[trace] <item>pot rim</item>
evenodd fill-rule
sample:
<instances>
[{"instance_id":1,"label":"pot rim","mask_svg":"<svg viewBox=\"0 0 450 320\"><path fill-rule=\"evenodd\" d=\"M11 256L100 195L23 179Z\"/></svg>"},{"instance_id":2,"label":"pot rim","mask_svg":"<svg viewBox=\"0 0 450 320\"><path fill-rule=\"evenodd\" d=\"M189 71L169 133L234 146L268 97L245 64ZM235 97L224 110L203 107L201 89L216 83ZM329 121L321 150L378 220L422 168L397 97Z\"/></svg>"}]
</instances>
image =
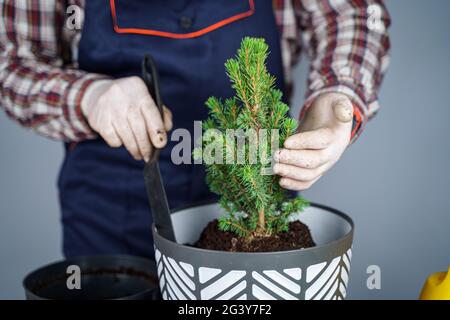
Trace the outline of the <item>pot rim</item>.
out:
<instances>
[{"instance_id":1,"label":"pot rim","mask_svg":"<svg viewBox=\"0 0 450 320\"><path fill-rule=\"evenodd\" d=\"M343 236L337 239L327 243L313 247L290 250L282 251L260 252L234 252L199 248L178 243L165 238L158 233L153 221L152 226L153 235L158 238L158 240L170 246L173 246L179 249L189 250L195 253L214 254L218 253L228 255L239 255L243 257L247 255L265 255L269 256L274 254L281 255L288 255L301 252L304 253L311 252L319 249L336 246L340 242L346 241L348 239L353 237L355 227L352 219L346 214L338 210L318 203L310 202L310 206L316 208L325 210L344 219L350 226L350 230ZM216 200L207 200L205 201L200 201L178 207L170 212L173 214L196 207L214 204L218 204Z\"/></svg>"},{"instance_id":2,"label":"pot rim","mask_svg":"<svg viewBox=\"0 0 450 320\"><path fill-rule=\"evenodd\" d=\"M49 268L56 268L63 265L68 265L73 264L80 263L80 261L99 260L118 260L118 259L123 261L127 260L132 261L139 261L144 263L151 263L155 264L155 271L154 276L157 281L158 277L156 270L156 264L154 260L144 257L125 254L95 254L93 255L84 255L76 256L65 259L60 259L56 261L48 263L36 269L31 271L23 278L22 282L22 286L26 293L30 294L43 300L55 300L53 299L43 297L36 292L33 287L32 283L39 274L45 271ZM139 292L112 300L131 299L141 296L143 294L149 293L158 288L158 283L155 283L154 288L150 288L143 291Z\"/></svg>"}]
</instances>

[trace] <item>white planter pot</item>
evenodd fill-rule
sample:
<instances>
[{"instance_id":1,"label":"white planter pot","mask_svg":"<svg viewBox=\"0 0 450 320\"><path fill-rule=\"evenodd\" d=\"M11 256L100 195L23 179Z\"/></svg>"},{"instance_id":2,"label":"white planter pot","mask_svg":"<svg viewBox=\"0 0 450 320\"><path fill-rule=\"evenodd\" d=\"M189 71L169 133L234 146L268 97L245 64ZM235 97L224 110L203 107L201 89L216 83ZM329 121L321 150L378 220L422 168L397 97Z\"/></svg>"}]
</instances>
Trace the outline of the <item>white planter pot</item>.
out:
<instances>
[{"instance_id":1,"label":"white planter pot","mask_svg":"<svg viewBox=\"0 0 450 320\"><path fill-rule=\"evenodd\" d=\"M168 240L159 235L157 230L153 227L157 268L161 292L164 299L185 299L200 300L219 299L223 300L232 299L250 300L257 299L298 299L302 300L317 299L344 299L348 282L354 226L350 218L337 210L314 204L300 214L300 220L310 228L316 247L304 249L278 252L253 253L228 252L200 249L183 244L191 244L196 242L207 223L223 214L223 210L215 203L181 209L171 214L177 243Z\"/></svg>"}]
</instances>

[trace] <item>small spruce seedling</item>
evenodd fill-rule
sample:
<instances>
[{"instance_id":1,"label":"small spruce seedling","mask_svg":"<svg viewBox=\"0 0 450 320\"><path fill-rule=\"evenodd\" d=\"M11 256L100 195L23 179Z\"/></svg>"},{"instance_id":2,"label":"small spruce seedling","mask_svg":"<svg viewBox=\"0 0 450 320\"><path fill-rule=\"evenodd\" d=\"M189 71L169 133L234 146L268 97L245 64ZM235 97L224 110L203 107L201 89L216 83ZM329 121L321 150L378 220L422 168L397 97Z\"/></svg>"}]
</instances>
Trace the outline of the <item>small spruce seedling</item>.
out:
<instances>
[{"instance_id":1,"label":"small spruce seedling","mask_svg":"<svg viewBox=\"0 0 450 320\"><path fill-rule=\"evenodd\" d=\"M282 92L275 88L275 78L267 71L265 63L268 55L268 47L264 39L247 37L243 40L235 58L228 60L225 64L226 71L236 95L223 101L215 97L209 98L206 104L209 109L209 117L203 124L204 132L214 130L214 134L209 135L210 139L203 138L202 147L194 149L194 158L205 158L204 151L214 141L224 148L212 155L217 161L206 163L207 182L212 192L221 196L219 202L228 214L219 218L219 229L232 232L247 239L269 236L288 230L290 216L303 210L309 203L301 197L291 198L288 191L280 187L278 176L263 173L267 166L267 159L271 159L279 146L274 147L275 131L278 136L278 142L281 146L288 136L296 132L297 122L288 116L289 107L282 101ZM237 142L240 134L236 134L233 139L229 139L230 128L237 132L250 131L256 133L242 149ZM258 144L259 150L256 163L250 154L255 144ZM263 141L259 135L264 128L269 137ZM219 132L224 133L225 138L221 138ZM236 161L240 153L240 161ZM230 156L234 161L230 161Z\"/></svg>"}]
</instances>

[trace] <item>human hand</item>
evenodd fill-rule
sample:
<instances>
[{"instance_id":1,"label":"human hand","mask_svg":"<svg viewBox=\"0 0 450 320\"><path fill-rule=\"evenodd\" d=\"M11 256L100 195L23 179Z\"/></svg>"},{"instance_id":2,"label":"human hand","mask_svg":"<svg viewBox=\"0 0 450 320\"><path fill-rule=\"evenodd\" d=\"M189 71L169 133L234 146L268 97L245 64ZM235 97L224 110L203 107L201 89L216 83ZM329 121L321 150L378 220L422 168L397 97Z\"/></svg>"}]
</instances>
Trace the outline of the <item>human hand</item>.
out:
<instances>
[{"instance_id":1,"label":"human hand","mask_svg":"<svg viewBox=\"0 0 450 320\"><path fill-rule=\"evenodd\" d=\"M327 93L317 97L306 113L298 134L291 135L285 142L284 147L276 152L274 157L276 162L273 168L274 173L281 176L279 183L283 188L296 191L305 190L309 188L327 171L338 161L348 145L350 141L352 127L353 111L352 103L346 95L338 93Z\"/></svg>"},{"instance_id":2,"label":"human hand","mask_svg":"<svg viewBox=\"0 0 450 320\"><path fill-rule=\"evenodd\" d=\"M85 94L81 103L82 110L90 126L112 147L124 146L136 160L144 160L148 162L152 153L153 147L160 148L164 147L168 141L166 132L172 129L172 115L169 109L165 107L162 120L158 108L150 95L144 82L137 76L112 80L102 80L91 85Z\"/></svg>"}]
</instances>

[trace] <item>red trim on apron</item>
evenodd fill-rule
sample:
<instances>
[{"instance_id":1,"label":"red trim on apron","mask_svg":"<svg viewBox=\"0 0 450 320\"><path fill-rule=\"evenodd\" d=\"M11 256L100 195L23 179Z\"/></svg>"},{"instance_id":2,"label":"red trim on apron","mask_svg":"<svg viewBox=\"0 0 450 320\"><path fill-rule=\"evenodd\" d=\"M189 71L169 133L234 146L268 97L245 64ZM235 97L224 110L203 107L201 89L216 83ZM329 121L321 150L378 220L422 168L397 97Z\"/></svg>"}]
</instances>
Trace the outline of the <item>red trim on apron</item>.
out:
<instances>
[{"instance_id":1,"label":"red trim on apron","mask_svg":"<svg viewBox=\"0 0 450 320\"><path fill-rule=\"evenodd\" d=\"M362 124L362 117L360 109L356 106L353 106L354 114L354 115L356 119L356 124L353 129L351 133L351 139L353 139L353 138L359 129Z\"/></svg>"},{"instance_id":2,"label":"red trim on apron","mask_svg":"<svg viewBox=\"0 0 450 320\"><path fill-rule=\"evenodd\" d=\"M196 38L231 23L236 21L253 15L255 11L254 0L249 0L249 10L245 12L229 17L211 25L197 31L183 34L167 32L149 29L133 28L122 28L118 25L115 4L115 0L110 0L110 4L113 22L114 31L117 33L121 33L136 34L157 36L178 39Z\"/></svg>"}]
</instances>

